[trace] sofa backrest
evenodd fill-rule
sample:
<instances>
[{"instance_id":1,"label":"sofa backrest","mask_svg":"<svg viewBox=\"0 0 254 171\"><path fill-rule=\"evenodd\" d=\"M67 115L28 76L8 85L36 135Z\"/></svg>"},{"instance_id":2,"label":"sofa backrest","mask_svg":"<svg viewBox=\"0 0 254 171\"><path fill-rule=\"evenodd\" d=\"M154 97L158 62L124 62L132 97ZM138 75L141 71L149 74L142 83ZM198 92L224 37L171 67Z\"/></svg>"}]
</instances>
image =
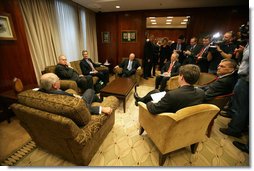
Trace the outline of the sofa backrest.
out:
<instances>
[{"instance_id":1,"label":"sofa backrest","mask_svg":"<svg viewBox=\"0 0 254 171\"><path fill-rule=\"evenodd\" d=\"M43 92L31 90L26 90L28 91L21 92L18 96L18 101L19 103L29 107L55 114L63 116L69 118L75 122L78 126L83 126L87 124L90 120L91 119L91 115L83 100L84 99L81 99L70 96L63 95L49 94Z\"/></svg>"},{"instance_id":2,"label":"sofa backrest","mask_svg":"<svg viewBox=\"0 0 254 171\"><path fill-rule=\"evenodd\" d=\"M70 62L70 64L74 69L75 70L79 73L77 74L82 74L82 72L80 66L80 61L82 60L76 60L78 61L74 61Z\"/></svg>"}]
</instances>

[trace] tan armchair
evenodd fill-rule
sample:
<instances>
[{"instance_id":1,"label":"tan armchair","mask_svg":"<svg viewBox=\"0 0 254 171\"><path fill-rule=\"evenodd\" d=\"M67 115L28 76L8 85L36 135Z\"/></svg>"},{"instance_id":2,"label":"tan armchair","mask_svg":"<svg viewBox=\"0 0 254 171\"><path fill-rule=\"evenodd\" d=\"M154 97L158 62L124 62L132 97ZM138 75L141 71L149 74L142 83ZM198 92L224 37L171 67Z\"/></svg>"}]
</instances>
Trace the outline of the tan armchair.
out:
<instances>
[{"instance_id":1,"label":"tan armchair","mask_svg":"<svg viewBox=\"0 0 254 171\"><path fill-rule=\"evenodd\" d=\"M134 82L136 82L137 85L139 85L143 72L143 70L141 66L136 70L136 73L130 77ZM116 79L118 76L119 78L118 74L121 74L123 70L124 69L120 67L118 68L114 68L113 71L115 74ZM142 59L138 58L134 58L137 59L140 65L142 65ZM122 59L121 63L122 62L126 59L129 59L127 58L122 58Z\"/></svg>"},{"instance_id":2,"label":"tan armchair","mask_svg":"<svg viewBox=\"0 0 254 171\"><path fill-rule=\"evenodd\" d=\"M158 115L154 115L149 112L146 107L146 104L139 102L139 115L140 131L140 135L145 131L159 150L159 164L160 166L164 164L167 154L171 152L184 147L191 146L191 152L194 153L199 143L205 138L208 125L212 119L217 113L220 109L214 105L208 104L202 104L184 108L179 110L175 113L162 113Z\"/></svg>"},{"instance_id":3,"label":"tan armchair","mask_svg":"<svg viewBox=\"0 0 254 171\"><path fill-rule=\"evenodd\" d=\"M60 88L63 90L71 89L75 90L75 91L80 93L81 91L79 87L78 87L76 82L71 80L60 80ZM76 60L78 61L74 61L70 62L70 64L74 69L75 70L79 73L77 74L82 74L82 71L81 71L79 63L80 63L80 60ZM55 73L55 69L56 65L52 65L50 66L46 66L44 70L41 72L42 74L49 73ZM96 67L96 68L98 71L108 69L107 67L103 66L101 67ZM100 78L96 77L93 77L93 84L95 84L98 80Z\"/></svg>"},{"instance_id":4,"label":"tan armchair","mask_svg":"<svg viewBox=\"0 0 254 171\"><path fill-rule=\"evenodd\" d=\"M193 86L203 86L209 84L214 81L216 80L217 76L214 75L209 73L201 73L199 78L195 85ZM178 77L180 76L175 76L173 77L172 77L168 80L166 89L168 90L172 90L178 88L179 86L178 81Z\"/></svg>"},{"instance_id":5,"label":"tan armchair","mask_svg":"<svg viewBox=\"0 0 254 171\"><path fill-rule=\"evenodd\" d=\"M110 115L103 114L97 115L91 115L89 111L85 105L83 100L81 99L69 96L52 94L48 94L38 91L29 90L21 92L18 96L18 103L13 104L11 107L19 120L21 125L24 127L38 147L47 150L48 152L59 156L66 160L79 165L88 165L94 155L114 125L115 117L115 111L119 104L118 98L111 96L107 97L101 104L97 103L92 105L109 106L113 108L113 113Z\"/></svg>"}]
</instances>

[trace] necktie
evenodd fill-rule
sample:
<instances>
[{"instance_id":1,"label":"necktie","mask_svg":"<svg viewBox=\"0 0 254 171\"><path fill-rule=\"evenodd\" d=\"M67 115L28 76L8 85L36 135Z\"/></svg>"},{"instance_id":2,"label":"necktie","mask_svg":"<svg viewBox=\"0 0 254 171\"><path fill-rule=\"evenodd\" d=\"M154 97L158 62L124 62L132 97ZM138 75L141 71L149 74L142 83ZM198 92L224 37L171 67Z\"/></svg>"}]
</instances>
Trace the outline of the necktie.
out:
<instances>
[{"instance_id":1,"label":"necktie","mask_svg":"<svg viewBox=\"0 0 254 171\"><path fill-rule=\"evenodd\" d=\"M129 71L132 69L132 61L129 60L127 68Z\"/></svg>"},{"instance_id":2,"label":"necktie","mask_svg":"<svg viewBox=\"0 0 254 171\"><path fill-rule=\"evenodd\" d=\"M181 50L181 44L177 44L176 50Z\"/></svg>"},{"instance_id":3,"label":"necktie","mask_svg":"<svg viewBox=\"0 0 254 171\"><path fill-rule=\"evenodd\" d=\"M173 61L172 63L171 61L170 66L168 70L168 74L169 72L170 74L173 67Z\"/></svg>"},{"instance_id":4,"label":"necktie","mask_svg":"<svg viewBox=\"0 0 254 171\"><path fill-rule=\"evenodd\" d=\"M96 68L94 68L92 63L87 59L86 60L87 62L90 66L93 72L95 69Z\"/></svg>"}]
</instances>

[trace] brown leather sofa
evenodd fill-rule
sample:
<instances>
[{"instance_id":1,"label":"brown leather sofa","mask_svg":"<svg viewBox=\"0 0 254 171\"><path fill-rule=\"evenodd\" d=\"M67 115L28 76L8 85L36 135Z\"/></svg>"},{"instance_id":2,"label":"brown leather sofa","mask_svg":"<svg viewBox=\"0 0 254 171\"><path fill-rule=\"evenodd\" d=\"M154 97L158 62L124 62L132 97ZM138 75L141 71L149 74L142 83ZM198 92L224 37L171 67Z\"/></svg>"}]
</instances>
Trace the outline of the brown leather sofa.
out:
<instances>
[{"instance_id":1,"label":"brown leather sofa","mask_svg":"<svg viewBox=\"0 0 254 171\"><path fill-rule=\"evenodd\" d=\"M76 91L77 92L81 92L81 91L78 87L76 82L71 80L60 80L60 86L62 90L72 89ZM74 61L70 62L70 64L74 69L75 70L79 73L77 74L82 74L82 72L80 68L80 61L82 60L76 60L78 61ZM46 66L44 70L40 72L43 74L48 73L55 73L55 69L56 65L52 65L50 66ZM99 71L102 70L107 70L109 69L105 66L102 66L94 68ZM98 80L99 78L96 76L95 77L94 75L93 80L94 85Z\"/></svg>"},{"instance_id":2,"label":"brown leather sofa","mask_svg":"<svg viewBox=\"0 0 254 171\"><path fill-rule=\"evenodd\" d=\"M143 70L141 66L136 70L136 73L130 77L134 82L136 82L137 85L139 85L143 72ZM119 78L118 74L122 73L123 69L124 68L118 67L120 68L114 68L113 71L115 74L116 79L118 76ZM134 58L137 59L140 65L142 65L142 59L138 58ZM121 62L122 62L126 59L129 59L125 57L124 59L123 57Z\"/></svg>"},{"instance_id":3,"label":"brown leather sofa","mask_svg":"<svg viewBox=\"0 0 254 171\"><path fill-rule=\"evenodd\" d=\"M37 146L51 153L59 156L66 160L79 165L88 165L94 155L114 125L115 117L115 111L119 104L118 98L111 96L107 97L101 104L97 103L93 103L93 105L109 106L113 108L113 113L110 115L103 114L97 115L91 115L84 103L82 99L69 96L43 93L39 91L28 90L21 92L18 96L18 103L13 104L11 107L22 125L33 139Z\"/></svg>"}]
</instances>

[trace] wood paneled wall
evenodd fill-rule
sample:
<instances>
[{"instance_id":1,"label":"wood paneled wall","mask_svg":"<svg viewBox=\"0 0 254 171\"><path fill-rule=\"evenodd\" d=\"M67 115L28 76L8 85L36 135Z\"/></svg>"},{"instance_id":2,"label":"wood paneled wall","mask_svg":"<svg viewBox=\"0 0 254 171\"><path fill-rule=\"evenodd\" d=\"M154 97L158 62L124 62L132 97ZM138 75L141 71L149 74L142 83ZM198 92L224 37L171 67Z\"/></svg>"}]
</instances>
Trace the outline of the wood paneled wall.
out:
<instances>
[{"instance_id":1,"label":"wood paneled wall","mask_svg":"<svg viewBox=\"0 0 254 171\"><path fill-rule=\"evenodd\" d=\"M185 35L188 43L191 37L195 36L199 37L208 34L208 33L221 32L222 34L229 30L238 31L240 25L244 23L249 20L249 8L247 4L246 6L236 7L226 7L204 8L178 9L159 10L139 11L120 12L102 13L97 13L96 17L97 27L98 49L99 61L104 62L106 58L114 65L118 64L121 60L122 57L128 56L130 52L134 52L138 58L143 58L143 48L146 34L151 33L158 37L163 37L165 36L171 39L176 40L179 35L181 34ZM159 17L166 16L190 16L191 18L187 29L146 29L146 18L151 16ZM137 42L133 43L121 43L121 30L136 30L138 35ZM111 43L102 43L101 32L106 31L111 33Z\"/></svg>"},{"instance_id":2,"label":"wood paneled wall","mask_svg":"<svg viewBox=\"0 0 254 171\"><path fill-rule=\"evenodd\" d=\"M12 88L12 81L15 76L21 79L24 85L37 83L35 73L33 67L31 58L27 41L25 31L24 24L22 16L19 5L18 0L0 0L0 12L3 12L11 14L12 19L17 40L0 40L0 50L1 54L0 65L0 92L7 90Z\"/></svg>"}]
</instances>

